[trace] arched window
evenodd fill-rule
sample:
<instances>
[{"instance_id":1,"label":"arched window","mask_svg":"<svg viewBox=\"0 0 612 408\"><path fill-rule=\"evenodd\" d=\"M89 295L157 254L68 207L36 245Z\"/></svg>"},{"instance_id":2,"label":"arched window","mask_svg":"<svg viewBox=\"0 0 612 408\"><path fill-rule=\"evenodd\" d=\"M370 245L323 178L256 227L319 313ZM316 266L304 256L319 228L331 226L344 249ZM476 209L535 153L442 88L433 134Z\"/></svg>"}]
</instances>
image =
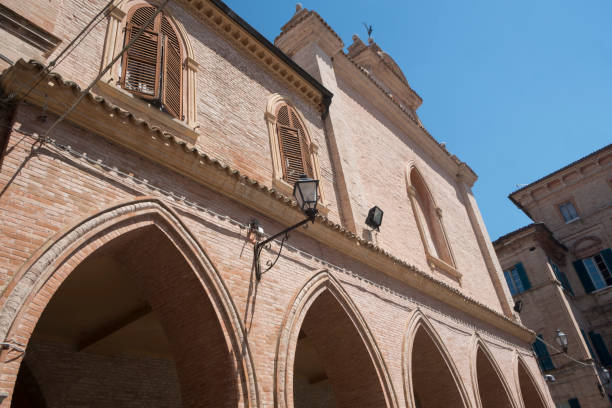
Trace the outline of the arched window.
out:
<instances>
[{"instance_id":1,"label":"arched window","mask_svg":"<svg viewBox=\"0 0 612 408\"><path fill-rule=\"evenodd\" d=\"M410 198L420 234L423 242L428 261L438 267L441 267L448 272L454 272L455 264L443 227L441 210L436 207L430 192L421 175L415 167L409 168L408 187ZM452 268L446 268L447 265ZM443 260L443 264L439 262Z\"/></svg>"},{"instance_id":2,"label":"arched window","mask_svg":"<svg viewBox=\"0 0 612 408\"><path fill-rule=\"evenodd\" d=\"M304 126L298 117L294 108L286 104L282 104L276 112L277 121L276 125L278 138L279 148L281 155L281 162L283 173L282 179L292 185L299 179L300 175L304 174L312 178L314 177L312 163L310 155L310 144L305 133Z\"/></svg>"},{"instance_id":3,"label":"arched window","mask_svg":"<svg viewBox=\"0 0 612 408\"><path fill-rule=\"evenodd\" d=\"M166 15L159 13L127 51L123 59L120 84L125 89L138 96L151 102L178 119L183 119L182 102L183 55L178 35L174 25ZM131 40L156 12L156 8L149 5L139 5L130 10L127 17L128 21L125 31L125 44L128 44Z\"/></svg>"}]
</instances>

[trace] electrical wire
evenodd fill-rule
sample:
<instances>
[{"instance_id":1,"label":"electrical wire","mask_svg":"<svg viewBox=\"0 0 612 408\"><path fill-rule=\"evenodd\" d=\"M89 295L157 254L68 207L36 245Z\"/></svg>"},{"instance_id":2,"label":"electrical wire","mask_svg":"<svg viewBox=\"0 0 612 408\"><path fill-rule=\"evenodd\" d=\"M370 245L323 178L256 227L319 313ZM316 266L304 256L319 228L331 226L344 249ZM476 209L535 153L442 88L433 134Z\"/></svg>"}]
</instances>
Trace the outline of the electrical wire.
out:
<instances>
[{"instance_id":1,"label":"electrical wire","mask_svg":"<svg viewBox=\"0 0 612 408\"><path fill-rule=\"evenodd\" d=\"M133 180L133 184L128 187L145 195L149 194L137 186L145 186L151 190L173 199L172 205L185 211L190 212L196 209L217 219L223 220L237 226L242 230L249 230L249 225L197 203L173 192L157 186L145 179L138 178L128 171L123 171L114 166L109 165L98 159L94 159L86 153L80 152L68 145L64 145L47 136L44 141L45 146L54 148L57 153L71 160L78 158L90 165L92 169L99 172L100 167L121 177L113 178L113 180L123 185L127 185L125 180ZM444 316L481 332L486 332L490 337L502 342L517 347L515 343L510 343L504 339L472 324L461 320L455 316L446 314L411 297L369 279L364 276L316 256L284 241L284 247L306 258L311 259L328 269L339 272L347 276L360 281L407 302L419 304L421 308L427 309L436 314ZM0 125L37 141L41 141L42 136L6 125ZM283 242L279 239L272 241L279 245ZM263 234L262 237L270 236L273 234Z\"/></svg>"},{"instance_id":2,"label":"electrical wire","mask_svg":"<svg viewBox=\"0 0 612 408\"><path fill-rule=\"evenodd\" d=\"M33 83L21 98L24 99L44 80L44 75L50 72L51 68L59 66L76 48L103 19L99 19L94 25L94 21L100 17L104 13L113 5L114 0L110 0L105 7L94 16L69 44L50 62L33 78ZM21 87L17 91L18 94L22 89ZM36 80L39 75L41 77L36 81Z\"/></svg>"},{"instance_id":3,"label":"electrical wire","mask_svg":"<svg viewBox=\"0 0 612 408\"><path fill-rule=\"evenodd\" d=\"M108 72L112 67L123 55L140 37L144 32L147 26L149 26L169 2L171 0L164 0L161 6L158 7L155 13L151 16L149 18L138 31L123 48L107 65L81 93L81 94L69 109L62 113L59 117L44 133L43 137L47 137L50 133L66 116L72 112L89 92L98 82L106 72Z\"/></svg>"}]
</instances>

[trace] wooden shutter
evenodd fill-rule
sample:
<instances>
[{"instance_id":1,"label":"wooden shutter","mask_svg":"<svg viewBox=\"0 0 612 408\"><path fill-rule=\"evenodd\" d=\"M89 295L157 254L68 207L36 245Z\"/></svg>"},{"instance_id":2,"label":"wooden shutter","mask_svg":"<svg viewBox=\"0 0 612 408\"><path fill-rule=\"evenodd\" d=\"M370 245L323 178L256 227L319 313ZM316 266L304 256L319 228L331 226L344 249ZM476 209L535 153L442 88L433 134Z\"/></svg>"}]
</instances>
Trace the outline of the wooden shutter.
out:
<instances>
[{"instance_id":1,"label":"wooden shutter","mask_svg":"<svg viewBox=\"0 0 612 408\"><path fill-rule=\"evenodd\" d=\"M612 357L609 352L601 335L593 331L589 332L589 336L592 342L596 352L602 365L607 366L612 364Z\"/></svg>"},{"instance_id":2,"label":"wooden shutter","mask_svg":"<svg viewBox=\"0 0 612 408\"><path fill-rule=\"evenodd\" d=\"M523 285L524 290L527 290L531 288L531 285L525 270L521 262L520 262L515 265L516 269Z\"/></svg>"},{"instance_id":3,"label":"wooden shutter","mask_svg":"<svg viewBox=\"0 0 612 408\"><path fill-rule=\"evenodd\" d=\"M516 291L509 271L503 271L505 279L506 279L507 285L510 290L512 296L514 296L516 295Z\"/></svg>"},{"instance_id":4,"label":"wooden shutter","mask_svg":"<svg viewBox=\"0 0 612 408\"><path fill-rule=\"evenodd\" d=\"M577 398L571 398L573 399L569 399L568 401L570 408L581 408L581 407Z\"/></svg>"},{"instance_id":5,"label":"wooden shutter","mask_svg":"<svg viewBox=\"0 0 612 408\"><path fill-rule=\"evenodd\" d=\"M299 178L303 174L313 177L312 165L310 159L305 131L294 110L285 104L277 111L277 127L283 172L283 179L290 184L294 184Z\"/></svg>"},{"instance_id":6,"label":"wooden shutter","mask_svg":"<svg viewBox=\"0 0 612 408\"><path fill-rule=\"evenodd\" d=\"M161 97L162 103L165 109L172 115L182 120L182 61L181 50L177 34L166 17L164 16L161 21L161 30L164 40L163 77L163 87Z\"/></svg>"},{"instance_id":7,"label":"wooden shutter","mask_svg":"<svg viewBox=\"0 0 612 408\"><path fill-rule=\"evenodd\" d=\"M159 83L161 59L161 42L159 34L155 30L155 22L148 25L144 31L126 52L123 62L121 84L125 89L146 99L157 99L159 96ZM126 29L125 43L127 45L148 20L154 15L156 11L154 7L139 7L132 15Z\"/></svg>"},{"instance_id":8,"label":"wooden shutter","mask_svg":"<svg viewBox=\"0 0 612 408\"><path fill-rule=\"evenodd\" d=\"M594 359L595 358L595 354L592 348L589 340L586 335L586 334L582 328L580 328L581 333L584 340L586 344L589 351L590 356Z\"/></svg>"},{"instance_id":9,"label":"wooden shutter","mask_svg":"<svg viewBox=\"0 0 612 408\"><path fill-rule=\"evenodd\" d=\"M537 335L536 341L534 342L532 346L537 356L539 365L543 371L547 371L552 370L555 368L549 353L545 344L541 339L543 339L542 335Z\"/></svg>"},{"instance_id":10,"label":"wooden shutter","mask_svg":"<svg viewBox=\"0 0 612 408\"><path fill-rule=\"evenodd\" d=\"M587 294L593 292L595 289L595 287L581 259L573 262L573 265L580 280Z\"/></svg>"}]
</instances>

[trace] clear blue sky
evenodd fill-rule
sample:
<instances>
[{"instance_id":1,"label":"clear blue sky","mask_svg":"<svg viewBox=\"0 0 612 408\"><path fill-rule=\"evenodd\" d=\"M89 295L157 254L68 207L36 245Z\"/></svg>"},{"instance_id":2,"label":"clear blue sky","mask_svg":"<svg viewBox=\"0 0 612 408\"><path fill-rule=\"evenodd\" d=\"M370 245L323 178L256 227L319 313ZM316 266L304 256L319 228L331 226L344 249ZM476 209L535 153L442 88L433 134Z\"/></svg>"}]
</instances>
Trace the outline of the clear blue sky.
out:
<instances>
[{"instance_id":1,"label":"clear blue sky","mask_svg":"<svg viewBox=\"0 0 612 408\"><path fill-rule=\"evenodd\" d=\"M446 142L449 150L471 166L479 176L474 190L492 240L531 221L506 198L519 185L529 183L612 142L612 2L608 0L573 1L565 0L451 0L423 1L305 0L303 6L318 12L340 36L348 47L354 32L367 39L362 22L374 25L373 38L401 67L412 88L424 99L418 112L425 126L438 141ZM251 25L272 41L295 11L295 1L226 0L227 4Z\"/></svg>"}]
</instances>

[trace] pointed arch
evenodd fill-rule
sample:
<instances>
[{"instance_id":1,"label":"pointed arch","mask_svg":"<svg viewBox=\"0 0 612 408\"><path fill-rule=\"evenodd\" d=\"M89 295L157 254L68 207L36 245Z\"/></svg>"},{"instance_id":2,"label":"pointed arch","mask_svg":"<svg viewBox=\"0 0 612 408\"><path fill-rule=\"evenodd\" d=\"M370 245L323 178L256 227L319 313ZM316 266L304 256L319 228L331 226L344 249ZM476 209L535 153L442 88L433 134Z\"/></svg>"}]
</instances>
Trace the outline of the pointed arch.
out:
<instances>
[{"instance_id":1,"label":"pointed arch","mask_svg":"<svg viewBox=\"0 0 612 408\"><path fill-rule=\"evenodd\" d=\"M470 406L467 390L461 378L449 351L441 338L427 317L420 309L416 309L413 313L407 326L403 349L403 374L404 392L407 406L416 407L415 388L414 380L416 372L413 369L415 345L415 340L417 340L417 336L426 335L444 364L448 374L456 387L451 390L452 395L451 399L457 400L457 395L465 408ZM444 402L437 395L438 401ZM449 390L448 385L444 389ZM433 360L428 357L428 361Z\"/></svg>"},{"instance_id":2,"label":"pointed arch","mask_svg":"<svg viewBox=\"0 0 612 408\"><path fill-rule=\"evenodd\" d=\"M454 256L443 225L442 216L442 211L437 205L427 183L415 164L412 160L406 167L406 181L407 189L413 212L422 241L428 262L434 267L438 268L448 273L453 277L459 279L461 276L456 269L456 264Z\"/></svg>"},{"instance_id":3,"label":"pointed arch","mask_svg":"<svg viewBox=\"0 0 612 408\"><path fill-rule=\"evenodd\" d=\"M291 194L294 180L300 174L288 174L287 160L289 160L289 165L298 168L302 166L304 173L313 178L321 180L321 175L318 157L319 146L312 140L307 123L299 109L288 99L278 94L271 94L268 98L265 114L265 118L268 128L273 171L272 178L274 187L285 194ZM297 151L301 149L301 163L293 163L300 159L285 156L291 150ZM322 188L320 188L320 203L326 203Z\"/></svg>"},{"instance_id":4,"label":"pointed arch","mask_svg":"<svg viewBox=\"0 0 612 408\"><path fill-rule=\"evenodd\" d=\"M470 361L472 382L476 403L479 408L520 408L520 405L515 401L509 385L501 369L489 349L479 335L475 334L472 340L472 357ZM507 398L502 398L504 394ZM479 373L479 367L481 372Z\"/></svg>"},{"instance_id":5,"label":"pointed arch","mask_svg":"<svg viewBox=\"0 0 612 408\"><path fill-rule=\"evenodd\" d=\"M333 277L327 270L321 270L310 279L295 296L291 306L284 320L278 340L275 373L275 407L284 408L290 408L294 407L293 394L293 367L300 330L308 312L316 301L324 296L331 296L344 314L350 321L366 350L380 385L380 391L387 407L398 407L397 398L386 366L381 353L368 326L355 305L338 280Z\"/></svg>"},{"instance_id":6,"label":"pointed arch","mask_svg":"<svg viewBox=\"0 0 612 408\"><path fill-rule=\"evenodd\" d=\"M525 408L544 408L548 405L545 403L546 399L532 372L529 368L523 356L522 356L517 352L515 352L514 362L513 366L515 367L514 376L516 388Z\"/></svg>"},{"instance_id":7,"label":"pointed arch","mask_svg":"<svg viewBox=\"0 0 612 408\"><path fill-rule=\"evenodd\" d=\"M61 284L80 263L93 253L118 238L142 231L154 231L167 239L168 244L175 249L194 274L208 300L221 330L220 335L225 343L234 375L233 381L236 392L236 401L241 401L243 406L255 407L260 405L251 353L238 311L221 277L196 239L175 213L158 198L143 197L136 200L117 204L82 220L58 233L37 251L26 264L22 266L3 293L0 314L0 339L26 346L34 329L32 322L37 322L43 312L44 307ZM3 366L2 373L17 372L21 359L17 358ZM12 392L2 387L3 391Z\"/></svg>"}]
</instances>

